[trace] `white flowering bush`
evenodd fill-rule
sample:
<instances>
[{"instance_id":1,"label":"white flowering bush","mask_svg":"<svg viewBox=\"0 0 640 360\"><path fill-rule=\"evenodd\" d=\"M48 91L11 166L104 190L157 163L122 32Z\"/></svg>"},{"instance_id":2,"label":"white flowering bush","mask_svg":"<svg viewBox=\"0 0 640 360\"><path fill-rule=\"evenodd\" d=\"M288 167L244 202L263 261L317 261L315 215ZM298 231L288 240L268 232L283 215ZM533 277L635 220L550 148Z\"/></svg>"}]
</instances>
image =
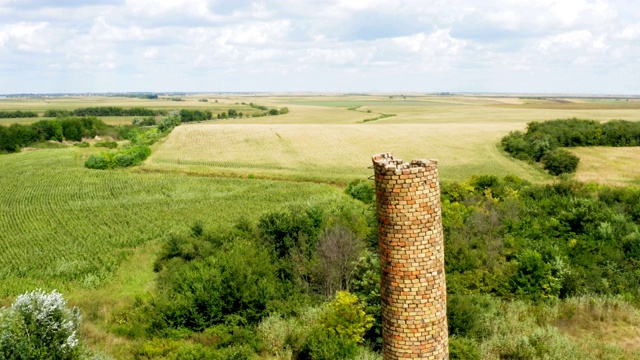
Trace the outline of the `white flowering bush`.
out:
<instances>
[{"instance_id":1,"label":"white flowering bush","mask_svg":"<svg viewBox=\"0 0 640 360\"><path fill-rule=\"evenodd\" d=\"M0 359L79 359L81 354L79 346L78 331L80 323L80 314L76 308L71 309L67 308L66 303L61 294L55 291L47 293L42 290L37 290L20 295L9 309L0 309Z\"/></svg>"}]
</instances>

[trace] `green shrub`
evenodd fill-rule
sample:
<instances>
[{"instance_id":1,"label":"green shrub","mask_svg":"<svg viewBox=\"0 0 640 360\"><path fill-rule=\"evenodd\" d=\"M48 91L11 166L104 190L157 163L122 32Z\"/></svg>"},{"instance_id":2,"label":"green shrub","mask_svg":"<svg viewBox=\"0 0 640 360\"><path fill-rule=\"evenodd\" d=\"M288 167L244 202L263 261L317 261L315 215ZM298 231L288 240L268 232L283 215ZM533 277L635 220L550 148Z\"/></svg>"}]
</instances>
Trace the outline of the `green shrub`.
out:
<instances>
[{"instance_id":1,"label":"green shrub","mask_svg":"<svg viewBox=\"0 0 640 360\"><path fill-rule=\"evenodd\" d=\"M156 122L155 117L151 116L145 116L147 117L138 118L140 117L135 117L132 121L132 125L137 126L152 126L156 125Z\"/></svg>"},{"instance_id":2,"label":"green shrub","mask_svg":"<svg viewBox=\"0 0 640 360\"><path fill-rule=\"evenodd\" d=\"M157 142L160 139L167 134L159 131L157 127L156 128L152 128L145 131L137 133L136 136L130 139L133 144L150 146Z\"/></svg>"},{"instance_id":3,"label":"green shrub","mask_svg":"<svg viewBox=\"0 0 640 360\"><path fill-rule=\"evenodd\" d=\"M343 360L350 359L354 359L357 353L358 348L356 343L347 339L343 338L334 332L321 327L317 327L312 330L307 339L306 345L300 357L305 358L307 357L313 360L334 360L339 359Z\"/></svg>"},{"instance_id":4,"label":"green shrub","mask_svg":"<svg viewBox=\"0 0 640 360\"><path fill-rule=\"evenodd\" d=\"M473 340L463 337L453 336L449 336L449 360L481 360L481 355L480 350L478 344Z\"/></svg>"},{"instance_id":5,"label":"green shrub","mask_svg":"<svg viewBox=\"0 0 640 360\"><path fill-rule=\"evenodd\" d=\"M156 268L160 270L158 281L160 292L154 303L158 315L154 327L158 330L173 327L182 327L195 330L201 330L219 324L232 322L243 325L258 323L267 313L268 306L273 300L282 299L281 286L276 275L276 269L267 250L263 247L237 236L229 235L228 239L200 237L183 238L176 236L169 239L163 250L162 260L156 262Z\"/></svg>"},{"instance_id":6,"label":"green shrub","mask_svg":"<svg viewBox=\"0 0 640 360\"><path fill-rule=\"evenodd\" d=\"M381 308L380 285L380 261L377 252L367 251L357 260L353 272L350 287L350 291L357 295L360 300L365 304L365 312L372 315L374 319L373 326L365 333L364 337L375 351L382 349L382 319Z\"/></svg>"},{"instance_id":7,"label":"green shrub","mask_svg":"<svg viewBox=\"0 0 640 360\"><path fill-rule=\"evenodd\" d=\"M175 127L181 124L181 117L180 112L176 111L172 111L165 117L159 120L158 127L157 127L160 132L169 132Z\"/></svg>"},{"instance_id":8,"label":"green shrub","mask_svg":"<svg viewBox=\"0 0 640 360\"><path fill-rule=\"evenodd\" d=\"M132 351L132 353L136 359L151 359L156 358L165 357L169 356L172 352L176 351L180 348L180 344L178 341L171 339L166 339L157 338L149 340L137 344L137 345Z\"/></svg>"},{"instance_id":9,"label":"green shrub","mask_svg":"<svg viewBox=\"0 0 640 360\"><path fill-rule=\"evenodd\" d=\"M136 159L134 155L130 153L120 153L115 155L114 159L114 163L115 167L128 167L136 165Z\"/></svg>"},{"instance_id":10,"label":"green shrub","mask_svg":"<svg viewBox=\"0 0 640 360\"><path fill-rule=\"evenodd\" d=\"M88 168L93 169L97 169L104 170L110 168L111 166L110 162L106 155L106 154L101 153L103 154L93 154L89 156L84 165Z\"/></svg>"},{"instance_id":11,"label":"green shrub","mask_svg":"<svg viewBox=\"0 0 640 360\"><path fill-rule=\"evenodd\" d=\"M232 346L220 349L216 349L209 347L202 346L201 344L192 344L180 347L172 358L176 360L245 360L254 359L255 357L253 350L245 346Z\"/></svg>"},{"instance_id":12,"label":"green shrub","mask_svg":"<svg viewBox=\"0 0 640 360\"><path fill-rule=\"evenodd\" d=\"M91 146L90 145L88 142L85 141L81 141L83 142L75 143L74 146L82 148L86 148Z\"/></svg>"},{"instance_id":13,"label":"green shrub","mask_svg":"<svg viewBox=\"0 0 640 360\"><path fill-rule=\"evenodd\" d=\"M203 360L216 359L215 350L207 347L205 347L197 343L195 344L183 346L177 351L173 357L173 359L178 360Z\"/></svg>"},{"instance_id":14,"label":"green shrub","mask_svg":"<svg viewBox=\"0 0 640 360\"><path fill-rule=\"evenodd\" d=\"M534 300L538 300L558 297L561 288L561 284L558 278L554 276L552 266L544 261L541 254L534 250L529 249L518 255L516 272L511 279L512 290L516 294Z\"/></svg>"},{"instance_id":15,"label":"green shrub","mask_svg":"<svg viewBox=\"0 0 640 360\"><path fill-rule=\"evenodd\" d=\"M267 241L274 250L275 254L278 259L285 258L289 256L292 249L300 246L302 241L308 241L310 246L309 251L315 251L315 247L317 239L323 224L324 212L318 207L311 207L303 208L297 207L265 214L258 221L257 229L263 239Z\"/></svg>"},{"instance_id":16,"label":"green shrub","mask_svg":"<svg viewBox=\"0 0 640 360\"><path fill-rule=\"evenodd\" d=\"M290 342L295 342L294 338L300 338L301 326L297 325L294 318L285 319L277 314L272 314L261 321L256 330L256 334L260 342L261 352L274 356L280 356L288 354L291 359L295 345Z\"/></svg>"},{"instance_id":17,"label":"green shrub","mask_svg":"<svg viewBox=\"0 0 640 360\"><path fill-rule=\"evenodd\" d=\"M361 303L356 296L346 291L339 291L334 299L325 308L318 320L318 325L312 330L307 342L307 348L312 359L345 359L352 358L357 351L357 344L364 342L364 336L374 322L374 318L364 311L365 306Z\"/></svg>"},{"instance_id":18,"label":"green shrub","mask_svg":"<svg viewBox=\"0 0 640 360\"><path fill-rule=\"evenodd\" d=\"M575 172L579 162L579 158L568 151L561 149L556 150L547 152L541 159L544 165L544 169L548 171L551 175L560 175L566 173L571 173Z\"/></svg>"},{"instance_id":19,"label":"green shrub","mask_svg":"<svg viewBox=\"0 0 640 360\"><path fill-rule=\"evenodd\" d=\"M485 323L485 319L490 316L494 316L497 313L498 301L487 295L467 295L449 294L447 300L447 318L449 335L454 336L469 338L481 339L486 334Z\"/></svg>"},{"instance_id":20,"label":"green shrub","mask_svg":"<svg viewBox=\"0 0 640 360\"><path fill-rule=\"evenodd\" d=\"M118 143L114 141L108 141L104 140L106 141L99 141L94 144L94 147L102 147L112 149L114 149L118 147Z\"/></svg>"},{"instance_id":21,"label":"green shrub","mask_svg":"<svg viewBox=\"0 0 640 360\"><path fill-rule=\"evenodd\" d=\"M350 182L345 190L345 194L349 195L353 198L369 204L375 202L376 191L373 182L365 180L360 179Z\"/></svg>"},{"instance_id":22,"label":"green shrub","mask_svg":"<svg viewBox=\"0 0 640 360\"><path fill-rule=\"evenodd\" d=\"M19 296L12 305L10 309L0 312L0 357L4 359L79 359L81 355L78 332L80 324L80 315L78 310L74 308L70 309L66 307L66 303L61 294L54 291L49 294L41 290L36 290Z\"/></svg>"}]
</instances>

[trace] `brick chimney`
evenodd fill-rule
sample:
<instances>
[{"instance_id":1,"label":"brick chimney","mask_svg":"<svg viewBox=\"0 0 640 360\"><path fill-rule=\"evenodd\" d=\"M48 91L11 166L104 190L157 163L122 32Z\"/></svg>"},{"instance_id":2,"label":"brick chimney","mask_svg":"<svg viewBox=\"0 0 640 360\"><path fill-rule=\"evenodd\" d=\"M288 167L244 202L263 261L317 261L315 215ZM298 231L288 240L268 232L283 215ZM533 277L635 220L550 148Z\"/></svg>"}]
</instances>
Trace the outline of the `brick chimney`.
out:
<instances>
[{"instance_id":1,"label":"brick chimney","mask_svg":"<svg viewBox=\"0 0 640 360\"><path fill-rule=\"evenodd\" d=\"M387 152L373 156L376 188L379 242L382 276L381 284L383 335L383 355L385 360L406 359L449 359L446 308L446 288L444 268L444 245L437 160L416 160L406 163Z\"/></svg>"}]
</instances>

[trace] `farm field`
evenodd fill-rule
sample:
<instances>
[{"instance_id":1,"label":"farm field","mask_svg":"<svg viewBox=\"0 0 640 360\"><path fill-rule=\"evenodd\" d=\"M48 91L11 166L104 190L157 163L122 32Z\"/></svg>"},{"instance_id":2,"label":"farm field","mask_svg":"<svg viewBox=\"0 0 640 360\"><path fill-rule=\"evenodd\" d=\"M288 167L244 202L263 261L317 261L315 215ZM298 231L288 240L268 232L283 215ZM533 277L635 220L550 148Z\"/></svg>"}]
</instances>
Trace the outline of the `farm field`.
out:
<instances>
[{"instance_id":1,"label":"farm field","mask_svg":"<svg viewBox=\"0 0 640 360\"><path fill-rule=\"evenodd\" d=\"M482 123L470 124L380 124L372 123L347 125L289 124L263 125L232 124L190 125L177 127L165 142L157 148L142 169L147 170L180 170L203 174L246 177L251 176L271 178L292 178L298 180L345 183L356 178L365 178L370 175L371 155L381 152L390 152L407 160L414 158L434 158L440 161L439 169L442 179L461 181L474 174L516 175L535 182L548 180L548 176L537 169L503 155L496 145L500 138L514 128L509 124Z\"/></svg>"},{"instance_id":2,"label":"farm field","mask_svg":"<svg viewBox=\"0 0 640 360\"><path fill-rule=\"evenodd\" d=\"M290 202L303 201L336 193L335 187L321 184L298 184L274 181L193 177L171 174L135 173L123 171L98 171L85 169L82 165L83 150L76 148L36 151L0 156L0 261L0 298L12 297L33 288L56 288L62 291L97 288L109 282L113 273L134 249L148 242L163 238L172 232L185 231L196 221L218 226L235 221L242 217L253 218L265 211Z\"/></svg>"},{"instance_id":3,"label":"farm field","mask_svg":"<svg viewBox=\"0 0 640 360\"><path fill-rule=\"evenodd\" d=\"M527 122L541 118L584 116L604 120L612 118L640 120L640 109L633 109L639 102L631 101L619 109L541 109L566 106L567 102L555 102L513 98L469 97L415 97L407 100L385 96L333 96L311 97L202 95L185 97L186 101L146 100L131 98L103 98L0 99L0 110L24 110L43 111L49 108L73 109L77 107L102 106L227 109L238 104L251 102L272 107L289 107L292 111L287 115L214 121L178 126L169 137L154 146L152 155L143 166L133 170L105 172L86 170L82 161L93 149L43 150L0 156L0 210L0 297L10 298L24 290L35 287L89 288L101 286L130 254L132 249L174 231L183 230L196 220L220 225L241 216L252 216L261 210L298 199L341 192L336 187L314 183L346 184L350 180L368 178L371 155L380 152L390 152L407 160L414 158L434 158L439 160L441 179L446 180L463 180L474 174L515 175L534 182L546 182L552 179L539 169L505 156L496 144L509 131L523 129ZM619 184L638 184L637 150L619 149L573 149L583 160L576 179ZM395 116L365 123L361 121L381 113L391 113ZM570 100L571 106L599 104L593 101ZM128 121L115 117L107 120L112 123ZM3 119L4 124L24 119ZM540 109L525 108L533 103ZM296 182L271 181L267 180L292 180Z\"/></svg>"},{"instance_id":4,"label":"farm field","mask_svg":"<svg viewBox=\"0 0 640 360\"><path fill-rule=\"evenodd\" d=\"M571 148L570 151L581 159L576 172L575 177L577 180L585 182L595 182L603 184L619 186L640 185L640 168L636 165L640 163L640 147L585 147L581 148Z\"/></svg>"},{"instance_id":5,"label":"farm field","mask_svg":"<svg viewBox=\"0 0 640 360\"><path fill-rule=\"evenodd\" d=\"M576 99L559 101L493 97L454 97L420 96L403 98L384 96L253 96L193 95L181 101L96 97L80 98L0 99L0 110L24 110L39 111L97 106L144 107L159 109L205 109L215 113L235 109L248 112L250 102L275 108L288 107L290 112L284 115L210 121L179 126L166 138L154 145L152 155L142 166L126 170L101 171L84 169L83 163L89 154L100 150L92 147L38 150L0 156L0 305L9 305L17 294L37 288L60 290L72 305L79 306L86 318L83 330L92 346L120 358L124 340L109 333L105 322L122 302L145 295L154 284L153 263L163 240L173 233L184 233L198 220L209 229L223 228L241 218L256 219L265 212L298 202L326 201L342 195L346 182L371 176L371 155L387 151L406 160L414 158L438 159L442 181L462 181L475 174L514 175L539 184L554 180L538 168L510 158L497 147L500 139L511 131L524 129L528 122L573 117L601 120L622 119L640 122L640 102L597 101ZM638 148L571 148L582 160L575 179L618 185L640 185L640 173L636 168L640 155ZM32 122L43 118L0 119L0 125ZM103 117L108 124L129 124L132 117ZM385 113L393 116L367 121Z\"/></svg>"},{"instance_id":6,"label":"farm field","mask_svg":"<svg viewBox=\"0 0 640 360\"><path fill-rule=\"evenodd\" d=\"M287 123L355 123L367 118L372 118L381 113L397 115L374 121L378 123L499 123L525 124L529 122L574 117L606 121L614 119L624 119L632 121L640 121L640 101L596 103L581 99L559 100L540 100L522 99L515 97L442 96L419 96L403 98L384 96L325 96L321 97L266 97L258 102L279 107L288 106L292 112L277 119L269 118L270 122ZM340 109L354 114L351 119L341 117L334 119L324 117L318 120L316 114L328 109ZM235 123L261 123L263 119L236 119L228 121ZM295 111L297 107L302 107L299 111Z\"/></svg>"}]
</instances>

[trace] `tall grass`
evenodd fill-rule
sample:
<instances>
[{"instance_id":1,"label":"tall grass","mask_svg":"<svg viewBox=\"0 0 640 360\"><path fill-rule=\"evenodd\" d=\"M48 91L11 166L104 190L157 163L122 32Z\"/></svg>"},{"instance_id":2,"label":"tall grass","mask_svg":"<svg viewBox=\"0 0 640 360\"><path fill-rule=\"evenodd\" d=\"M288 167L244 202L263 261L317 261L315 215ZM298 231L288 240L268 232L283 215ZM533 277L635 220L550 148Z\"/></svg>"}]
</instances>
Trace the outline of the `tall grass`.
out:
<instances>
[{"instance_id":1,"label":"tall grass","mask_svg":"<svg viewBox=\"0 0 640 360\"><path fill-rule=\"evenodd\" d=\"M585 296L558 301L552 304L535 305L519 301L496 303L498 311L494 313L487 313L483 320L483 337L479 342L483 359L636 359L640 358L637 346L628 346L628 342L637 342L638 330L637 326L640 322L640 311L632 304L620 297L596 296ZM603 330L619 336L602 336L596 328L606 324ZM637 331L625 334L619 332L630 327ZM587 332L576 332L580 328Z\"/></svg>"}]
</instances>

